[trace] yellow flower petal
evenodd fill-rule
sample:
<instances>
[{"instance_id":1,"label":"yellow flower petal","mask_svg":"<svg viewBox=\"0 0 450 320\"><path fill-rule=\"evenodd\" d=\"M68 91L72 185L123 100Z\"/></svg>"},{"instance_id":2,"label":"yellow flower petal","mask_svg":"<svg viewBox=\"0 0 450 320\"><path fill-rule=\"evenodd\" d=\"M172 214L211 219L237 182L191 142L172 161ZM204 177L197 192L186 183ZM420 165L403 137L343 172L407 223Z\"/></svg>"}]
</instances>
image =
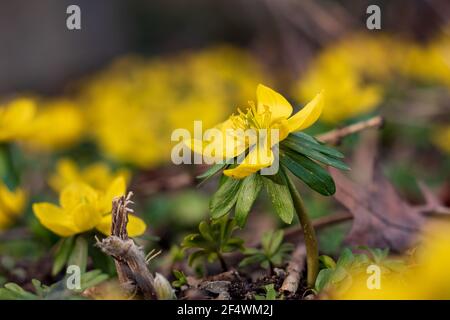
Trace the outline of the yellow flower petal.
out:
<instances>
[{"instance_id":1,"label":"yellow flower petal","mask_svg":"<svg viewBox=\"0 0 450 320\"><path fill-rule=\"evenodd\" d=\"M71 210L77 206L82 203L96 203L98 196L96 191L88 185L81 183L73 183L63 189L60 195L60 204L62 208Z\"/></svg>"},{"instance_id":2,"label":"yellow flower petal","mask_svg":"<svg viewBox=\"0 0 450 320\"><path fill-rule=\"evenodd\" d=\"M246 138L243 133L238 135L239 131L232 131L237 134L232 134L231 131L223 133L220 137L212 138L211 142L194 139L184 140L184 142L192 151L196 153L201 154L208 163L219 163L223 162L227 159L233 158L243 153L247 149L247 145Z\"/></svg>"},{"instance_id":3,"label":"yellow flower petal","mask_svg":"<svg viewBox=\"0 0 450 320\"><path fill-rule=\"evenodd\" d=\"M40 223L47 228L53 232L63 237L68 237L79 232L75 225L70 215L59 207L54 205L50 203L37 203L33 205L33 210Z\"/></svg>"},{"instance_id":4,"label":"yellow flower petal","mask_svg":"<svg viewBox=\"0 0 450 320\"><path fill-rule=\"evenodd\" d=\"M292 132L302 130L307 128L316 122L320 116L323 110L324 102L323 91L316 95L313 100L309 102L306 106L290 118L288 120L289 131Z\"/></svg>"},{"instance_id":5,"label":"yellow flower petal","mask_svg":"<svg viewBox=\"0 0 450 320\"><path fill-rule=\"evenodd\" d=\"M118 176L120 177L115 178L111 184L108 188L105 194L106 197L112 199L124 195L126 191L126 181L124 177L122 176Z\"/></svg>"},{"instance_id":6,"label":"yellow flower petal","mask_svg":"<svg viewBox=\"0 0 450 320\"><path fill-rule=\"evenodd\" d=\"M69 159L63 159L58 162L56 169L57 173L50 178L49 183L52 188L56 191L61 191L63 188L71 183L81 181L80 174L76 164L73 160Z\"/></svg>"},{"instance_id":7,"label":"yellow flower petal","mask_svg":"<svg viewBox=\"0 0 450 320\"><path fill-rule=\"evenodd\" d=\"M8 117L7 118L18 126L22 124L28 123L33 117L35 113L35 104L32 100L28 99L20 99L11 103L9 108L9 112L4 115Z\"/></svg>"},{"instance_id":8,"label":"yellow flower petal","mask_svg":"<svg viewBox=\"0 0 450 320\"><path fill-rule=\"evenodd\" d=\"M268 167L272 164L274 160L274 156L272 150L269 148L267 148L267 143L265 143L260 147L257 145L252 149L242 163L236 167L232 169L228 169L223 171L224 175L237 179L241 179L246 177L258 171L263 168Z\"/></svg>"},{"instance_id":9,"label":"yellow flower petal","mask_svg":"<svg viewBox=\"0 0 450 320\"><path fill-rule=\"evenodd\" d=\"M112 171L105 163L101 162L94 163L81 169L72 159L60 159L56 167L56 173L50 177L49 182L50 186L56 191L60 192L65 187L72 183L78 182L79 183L85 183L97 190L105 191L116 177L123 176L127 182L130 178L130 172L125 169L121 169L114 173Z\"/></svg>"},{"instance_id":10,"label":"yellow flower petal","mask_svg":"<svg viewBox=\"0 0 450 320\"><path fill-rule=\"evenodd\" d=\"M21 98L13 101L0 111L0 140L5 140L21 138L25 137L28 133L30 123L35 113L35 104L33 100L24 98Z\"/></svg>"},{"instance_id":11,"label":"yellow flower petal","mask_svg":"<svg viewBox=\"0 0 450 320\"><path fill-rule=\"evenodd\" d=\"M240 154L246 150L246 141L248 137L246 138L244 130L237 130L231 118L230 118L225 121L217 125L211 130L206 131L204 138L203 151L213 150L212 149L216 150L216 154L213 158L223 160L235 157Z\"/></svg>"},{"instance_id":12,"label":"yellow flower petal","mask_svg":"<svg viewBox=\"0 0 450 320\"><path fill-rule=\"evenodd\" d=\"M82 232L90 230L100 223L102 216L99 211L97 211L93 204L81 203L73 209L70 213L75 224L80 233Z\"/></svg>"},{"instance_id":13,"label":"yellow flower petal","mask_svg":"<svg viewBox=\"0 0 450 320\"><path fill-rule=\"evenodd\" d=\"M228 129L234 129L234 125L231 119L230 118L222 122L215 126L213 127L215 128L223 132L224 132Z\"/></svg>"},{"instance_id":14,"label":"yellow flower petal","mask_svg":"<svg viewBox=\"0 0 450 320\"><path fill-rule=\"evenodd\" d=\"M65 149L79 142L83 134L85 122L83 120L83 114L81 110L77 105L70 101L62 99L55 99L57 100L40 101L38 110L35 116L31 122L28 129L28 133L26 137L26 143L33 149L51 151Z\"/></svg>"},{"instance_id":15,"label":"yellow flower petal","mask_svg":"<svg viewBox=\"0 0 450 320\"><path fill-rule=\"evenodd\" d=\"M17 215L21 214L25 206L26 198L25 192L19 188L14 191L10 191L8 187L0 182L0 208L8 212L9 214L17 216Z\"/></svg>"},{"instance_id":16,"label":"yellow flower petal","mask_svg":"<svg viewBox=\"0 0 450 320\"><path fill-rule=\"evenodd\" d=\"M142 235L145 231L147 226L143 220L133 215L128 214L128 219L129 219L127 227L128 235L131 237L136 237ZM103 217L100 222L96 227L99 231L106 235L110 235L111 233L112 215L110 214Z\"/></svg>"},{"instance_id":17,"label":"yellow flower petal","mask_svg":"<svg viewBox=\"0 0 450 320\"><path fill-rule=\"evenodd\" d=\"M98 162L91 165L87 167L83 170L82 175L83 180L94 188L100 190L106 190L112 182L116 178L120 176L124 178L125 184L129 181L130 177L130 172L124 169L120 169L114 175L109 166L102 162Z\"/></svg>"},{"instance_id":18,"label":"yellow flower petal","mask_svg":"<svg viewBox=\"0 0 450 320\"><path fill-rule=\"evenodd\" d=\"M288 124L288 120L284 119L282 119L271 126L270 130L276 129L277 131L278 129L278 140L276 141L271 141L270 145L273 146L278 143L285 139L289 134L290 133ZM271 131L269 131L268 134L272 135Z\"/></svg>"},{"instance_id":19,"label":"yellow flower petal","mask_svg":"<svg viewBox=\"0 0 450 320\"><path fill-rule=\"evenodd\" d=\"M282 95L271 89L261 84L257 86L256 96L257 94L257 110L258 114L262 114L266 111L266 107L268 107L271 113L272 121L276 121L282 118L288 118L292 113L293 109L291 105Z\"/></svg>"},{"instance_id":20,"label":"yellow flower petal","mask_svg":"<svg viewBox=\"0 0 450 320\"><path fill-rule=\"evenodd\" d=\"M133 215L128 215L129 221L127 226L127 230L130 237L136 237L142 235L145 231L147 227L144 221L138 217L137 217Z\"/></svg>"},{"instance_id":21,"label":"yellow flower petal","mask_svg":"<svg viewBox=\"0 0 450 320\"><path fill-rule=\"evenodd\" d=\"M100 197L98 210L102 213L110 213L112 209L112 200L117 197L119 197L125 194L126 192L126 182L125 177L122 176L116 177L107 189L105 193Z\"/></svg>"}]
</instances>

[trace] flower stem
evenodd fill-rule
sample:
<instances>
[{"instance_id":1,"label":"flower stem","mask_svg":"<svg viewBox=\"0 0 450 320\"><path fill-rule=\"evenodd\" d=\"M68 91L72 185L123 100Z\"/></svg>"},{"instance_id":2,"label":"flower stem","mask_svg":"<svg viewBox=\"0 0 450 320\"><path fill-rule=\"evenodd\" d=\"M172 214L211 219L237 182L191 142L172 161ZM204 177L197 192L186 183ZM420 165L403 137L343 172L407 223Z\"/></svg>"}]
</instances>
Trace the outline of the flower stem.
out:
<instances>
[{"instance_id":1,"label":"flower stem","mask_svg":"<svg viewBox=\"0 0 450 320\"><path fill-rule=\"evenodd\" d=\"M299 219L302 229L304 235L304 239L306 250L307 276L307 284L310 288L314 287L316 278L318 273L319 266L318 251L318 245L316 235L310 219L306 211L301 197L295 186L292 181L286 173L286 179L293 202L295 210Z\"/></svg>"},{"instance_id":2,"label":"flower stem","mask_svg":"<svg viewBox=\"0 0 450 320\"><path fill-rule=\"evenodd\" d=\"M221 253L219 252L217 252L218 259L220 263L221 267L223 271L224 272L228 271L228 267Z\"/></svg>"}]
</instances>

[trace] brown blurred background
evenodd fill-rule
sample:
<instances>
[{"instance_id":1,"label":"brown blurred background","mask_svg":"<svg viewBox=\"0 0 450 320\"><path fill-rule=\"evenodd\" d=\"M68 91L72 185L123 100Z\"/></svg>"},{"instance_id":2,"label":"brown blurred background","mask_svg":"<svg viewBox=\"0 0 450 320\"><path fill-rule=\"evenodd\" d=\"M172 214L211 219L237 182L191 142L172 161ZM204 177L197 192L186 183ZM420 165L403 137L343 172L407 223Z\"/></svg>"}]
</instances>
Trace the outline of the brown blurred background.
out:
<instances>
[{"instance_id":1,"label":"brown blurred background","mask_svg":"<svg viewBox=\"0 0 450 320\"><path fill-rule=\"evenodd\" d=\"M0 95L27 90L48 94L58 93L72 79L88 74L108 64L114 57L131 52L149 55L175 52L185 48L195 48L217 43L229 42L255 50L270 65L285 68L293 74L305 67L314 50L351 31L365 30L366 9L369 4L378 4L382 10L382 30L401 34L410 38L425 39L439 27L448 23L450 15L450 3L444 0L380 1L246 0L189 0L131 0L127 1L113 0L44 0L36 1L16 0L0 1ZM79 4L82 14L82 31L69 31L66 27L66 8L71 4Z\"/></svg>"}]
</instances>

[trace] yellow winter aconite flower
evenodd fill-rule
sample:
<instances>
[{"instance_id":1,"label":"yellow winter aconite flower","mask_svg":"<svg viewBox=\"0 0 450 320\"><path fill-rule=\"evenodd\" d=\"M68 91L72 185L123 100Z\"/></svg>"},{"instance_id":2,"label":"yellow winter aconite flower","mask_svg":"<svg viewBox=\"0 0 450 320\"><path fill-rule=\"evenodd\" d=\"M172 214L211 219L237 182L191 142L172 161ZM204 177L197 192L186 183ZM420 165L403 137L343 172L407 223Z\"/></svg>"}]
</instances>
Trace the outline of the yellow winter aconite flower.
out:
<instances>
[{"instance_id":1,"label":"yellow winter aconite flower","mask_svg":"<svg viewBox=\"0 0 450 320\"><path fill-rule=\"evenodd\" d=\"M130 177L130 173L127 170L121 169L114 173L109 166L101 162L94 163L80 169L77 164L71 159L62 159L58 161L56 168L56 173L51 176L49 180L49 184L54 190L59 192L66 186L76 182L79 183L85 183L98 190L106 190L113 181L119 176L122 176L127 183Z\"/></svg>"},{"instance_id":2,"label":"yellow winter aconite flower","mask_svg":"<svg viewBox=\"0 0 450 320\"><path fill-rule=\"evenodd\" d=\"M211 126L219 121L228 113L229 107L250 94L258 82L264 78L261 68L248 53L229 47L218 47L199 51L186 52L165 58L154 58L150 60L129 57L121 60L108 69L99 74L88 83L82 92L80 101L86 110L93 136L103 152L113 159L145 168L156 166L170 159L171 146L166 140L176 128L192 128L193 120L201 120L204 126Z\"/></svg>"},{"instance_id":3,"label":"yellow winter aconite flower","mask_svg":"<svg viewBox=\"0 0 450 320\"><path fill-rule=\"evenodd\" d=\"M25 140L33 149L48 150L56 150L69 147L79 142L83 134L84 126L84 121L82 113L79 107L74 103L69 100L63 99L57 99L53 100L39 102L37 111L35 117L29 126L29 134Z\"/></svg>"},{"instance_id":4,"label":"yellow winter aconite flower","mask_svg":"<svg viewBox=\"0 0 450 320\"><path fill-rule=\"evenodd\" d=\"M225 175L238 179L244 178L258 171L263 168L271 166L274 160L272 149L274 145L283 140L292 132L303 130L315 123L320 116L324 107L323 93L320 93L302 109L291 117L293 110L291 105L282 95L263 85L259 84L256 91L257 104L251 103L245 113L240 110L238 115L233 115L226 121L215 127L223 133L223 139L214 139L210 142L194 139L184 142L195 152L200 153L207 157L211 156L208 150L219 151L213 156L218 160L223 161L240 155L249 148L249 152L244 161L234 168L222 171ZM250 129L258 136L249 139L240 133ZM278 129L278 141L271 141L270 134L271 129Z\"/></svg>"},{"instance_id":5,"label":"yellow winter aconite flower","mask_svg":"<svg viewBox=\"0 0 450 320\"><path fill-rule=\"evenodd\" d=\"M15 189L17 190L12 191L4 184L0 181L0 230L3 230L7 228L22 214L24 210L26 202L26 196L24 190L20 188Z\"/></svg>"},{"instance_id":6,"label":"yellow winter aconite flower","mask_svg":"<svg viewBox=\"0 0 450 320\"><path fill-rule=\"evenodd\" d=\"M32 122L36 107L34 102L29 99L21 98L12 101L4 106L0 108L0 142L4 142L14 140L21 139L28 135L31 122Z\"/></svg>"},{"instance_id":7,"label":"yellow winter aconite flower","mask_svg":"<svg viewBox=\"0 0 450 320\"><path fill-rule=\"evenodd\" d=\"M74 183L67 186L61 191L59 201L59 206L47 202L33 204L33 210L40 223L53 232L63 237L66 237L88 231L95 228L106 235L110 235L112 219L111 212L113 198L125 194L126 188L125 178L121 177L117 177L104 192L96 190L90 186L84 183ZM127 228L129 235L133 237L141 235L145 232L146 226L144 222L139 218L133 215L129 215L129 222Z\"/></svg>"}]
</instances>

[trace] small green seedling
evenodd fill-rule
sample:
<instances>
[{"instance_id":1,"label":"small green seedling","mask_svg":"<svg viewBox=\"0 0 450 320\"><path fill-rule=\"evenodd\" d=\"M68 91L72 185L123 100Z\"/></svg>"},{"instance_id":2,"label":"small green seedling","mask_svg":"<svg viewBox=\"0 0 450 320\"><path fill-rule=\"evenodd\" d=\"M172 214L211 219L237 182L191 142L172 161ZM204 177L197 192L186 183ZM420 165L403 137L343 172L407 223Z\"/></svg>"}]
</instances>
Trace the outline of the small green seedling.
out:
<instances>
[{"instance_id":1,"label":"small green seedling","mask_svg":"<svg viewBox=\"0 0 450 320\"><path fill-rule=\"evenodd\" d=\"M255 300L283 300L284 298L282 295L278 296L278 294L274 287L274 284L269 284L264 287L265 291L265 295L256 295L254 296Z\"/></svg>"},{"instance_id":2,"label":"small green seedling","mask_svg":"<svg viewBox=\"0 0 450 320\"><path fill-rule=\"evenodd\" d=\"M264 233L261 243L262 247L261 249L253 248L245 248L244 254L247 256L241 261L240 266L242 267L250 265L259 263L262 268L269 269L272 275L274 267L281 266L286 259L289 258L289 254L293 249L293 245L289 243L283 243L284 233L282 229L277 231L271 231Z\"/></svg>"},{"instance_id":3,"label":"small green seedling","mask_svg":"<svg viewBox=\"0 0 450 320\"><path fill-rule=\"evenodd\" d=\"M3 288L0 288L0 300L22 300L61 299L65 298L70 299L82 299L80 293L89 288L95 286L108 279L108 275L101 272L101 270L92 270L81 275L80 280L80 288L77 290L71 290L67 288L66 282L66 278L63 279L49 286L43 285L38 279L33 279L32 282L35 292L33 293L25 290L15 283L6 283Z\"/></svg>"},{"instance_id":4,"label":"small green seedling","mask_svg":"<svg viewBox=\"0 0 450 320\"><path fill-rule=\"evenodd\" d=\"M185 237L181 245L183 249L191 248L196 250L189 256L188 263L192 266L196 261L201 260L207 261L211 263L218 259L224 272L229 269L223 257L224 253L230 252L238 250L243 250L243 240L237 237L232 237L233 233L237 228L235 220L225 216L219 219L208 221L202 221L198 226L199 233L191 234Z\"/></svg>"},{"instance_id":5,"label":"small green seedling","mask_svg":"<svg viewBox=\"0 0 450 320\"><path fill-rule=\"evenodd\" d=\"M180 288L188 283L187 280L186 276L182 271L174 270L172 271L176 279L178 279L172 282L172 286L176 288Z\"/></svg>"}]
</instances>

